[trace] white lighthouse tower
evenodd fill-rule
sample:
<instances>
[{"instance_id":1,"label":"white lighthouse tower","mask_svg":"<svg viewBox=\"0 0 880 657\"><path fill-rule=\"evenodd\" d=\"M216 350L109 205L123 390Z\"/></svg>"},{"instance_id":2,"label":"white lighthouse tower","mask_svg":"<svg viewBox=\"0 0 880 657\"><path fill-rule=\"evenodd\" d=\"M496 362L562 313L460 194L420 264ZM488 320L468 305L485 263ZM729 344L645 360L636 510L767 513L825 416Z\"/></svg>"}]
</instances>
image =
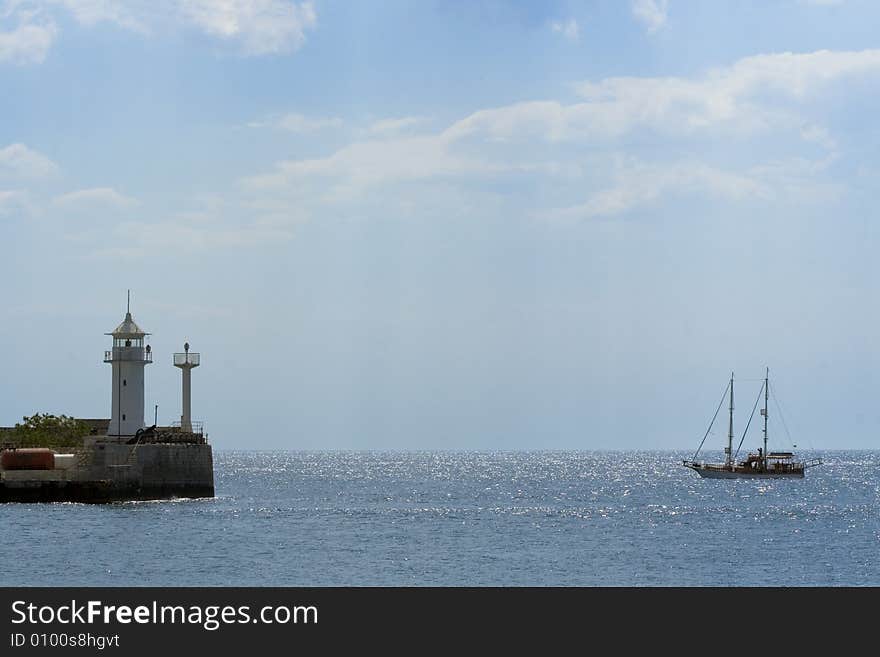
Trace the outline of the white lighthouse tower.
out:
<instances>
[{"instance_id":1,"label":"white lighthouse tower","mask_svg":"<svg viewBox=\"0 0 880 657\"><path fill-rule=\"evenodd\" d=\"M127 305L127 310L124 320L109 334L113 339L112 351L105 351L104 362L112 364L112 410L108 436L132 436L144 426L144 366L152 362L152 355L150 345L144 346L144 337L150 334L143 331L134 321L130 312L130 305Z\"/></svg>"}]
</instances>

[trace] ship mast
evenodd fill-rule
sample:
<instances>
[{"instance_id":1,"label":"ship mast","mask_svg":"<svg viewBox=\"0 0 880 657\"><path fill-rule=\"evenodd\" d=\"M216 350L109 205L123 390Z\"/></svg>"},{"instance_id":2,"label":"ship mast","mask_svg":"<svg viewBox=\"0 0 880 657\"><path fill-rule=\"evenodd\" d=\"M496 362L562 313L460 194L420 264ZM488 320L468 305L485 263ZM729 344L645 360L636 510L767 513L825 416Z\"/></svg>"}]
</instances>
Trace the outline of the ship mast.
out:
<instances>
[{"instance_id":1,"label":"ship mast","mask_svg":"<svg viewBox=\"0 0 880 657\"><path fill-rule=\"evenodd\" d=\"M764 467L766 467L768 436L768 411L769 389L769 368L766 368L764 387L765 404L761 414L764 416L764 426L763 430L764 438Z\"/></svg>"},{"instance_id":2,"label":"ship mast","mask_svg":"<svg viewBox=\"0 0 880 657\"><path fill-rule=\"evenodd\" d=\"M732 371L731 375L730 386L729 424L728 445L725 451L725 464L731 467L732 461L733 422L734 400L734 388L733 390L734 375Z\"/></svg>"}]
</instances>

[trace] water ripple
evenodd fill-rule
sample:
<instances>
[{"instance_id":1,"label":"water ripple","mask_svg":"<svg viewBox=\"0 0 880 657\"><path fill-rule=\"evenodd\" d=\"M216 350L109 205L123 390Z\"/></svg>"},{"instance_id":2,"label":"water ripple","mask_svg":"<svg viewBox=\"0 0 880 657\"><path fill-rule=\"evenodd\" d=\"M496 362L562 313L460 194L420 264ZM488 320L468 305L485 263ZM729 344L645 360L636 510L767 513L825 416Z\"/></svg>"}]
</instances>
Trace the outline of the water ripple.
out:
<instances>
[{"instance_id":1,"label":"water ripple","mask_svg":"<svg viewBox=\"0 0 880 657\"><path fill-rule=\"evenodd\" d=\"M654 585L880 585L880 565L875 557L880 543L880 452L817 452L827 463L798 481L703 480L679 464L689 454L668 452L229 452L215 454L218 498L104 505L0 505L2 585Z\"/></svg>"}]
</instances>

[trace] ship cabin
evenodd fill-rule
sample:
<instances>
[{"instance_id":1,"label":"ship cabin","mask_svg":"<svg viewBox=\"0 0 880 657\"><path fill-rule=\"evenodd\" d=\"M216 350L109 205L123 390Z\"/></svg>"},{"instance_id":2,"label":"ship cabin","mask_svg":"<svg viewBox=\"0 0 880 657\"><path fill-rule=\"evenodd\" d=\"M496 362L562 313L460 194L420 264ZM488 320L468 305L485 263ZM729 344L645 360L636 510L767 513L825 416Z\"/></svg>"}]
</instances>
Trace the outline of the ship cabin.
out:
<instances>
[{"instance_id":1,"label":"ship cabin","mask_svg":"<svg viewBox=\"0 0 880 657\"><path fill-rule=\"evenodd\" d=\"M802 470L803 464L793 462L794 455L793 452L770 452L764 455L762 448L758 448L757 453L749 453L745 461L740 462L740 467L759 471L784 473L787 472L793 472Z\"/></svg>"}]
</instances>

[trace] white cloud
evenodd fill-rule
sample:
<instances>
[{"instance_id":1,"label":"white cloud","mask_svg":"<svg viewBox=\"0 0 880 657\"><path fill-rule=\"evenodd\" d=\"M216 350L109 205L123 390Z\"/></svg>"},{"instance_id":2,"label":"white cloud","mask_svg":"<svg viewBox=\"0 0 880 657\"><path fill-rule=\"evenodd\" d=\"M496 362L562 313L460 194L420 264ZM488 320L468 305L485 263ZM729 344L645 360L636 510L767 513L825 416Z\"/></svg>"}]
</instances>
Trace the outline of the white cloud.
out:
<instances>
[{"instance_id":1,"label":"white cloud","mask_svg":"<svg viewBox=\"0 0 880 657\"><path fill-rule=\"evenodd\" d=\"M750 167L742 172L727 171L696 161L682 161L665 164L647 164L636 161L612 163L616 168L613 184L590 195L585 203L538 213L543 218L558 220L583 220L614 217L649 205L670 194L684 194L733 202L751 200L793 202L798 204L823 202L837 198L844 193L843 185L822 180L820 176L834 161L835 155L819 161L813 161L800 158L772 161Z\"/></svg>"},{"instance_id":2,"label":"white cloud","mask_svg":"<svg viewBox=\"0 0 880 657\"><path fill-rule=\"evenodd\" d=\"M289 113L279 117L268 120L248 123L248 126L257 128L262 127L273 127L296 133L303 134L312 133L331 128L340 128L343 124L342 120L334 117L330 118L317 118L309 117L296 113Z\"/></svg>"},{"instance_id":3,"label":"white cloud","mask_svg":"<svg viewBox=\"0 0 880 657\"><path fill-rule=\"evenodd\" d=\"M57 165L44 155L20 143L15 143L0 149L0 177L33 178L38 178L50 175L57 171Z\"/></svg>"},{"instance_id":4,"label":"white cloud","mask_svg":"<svg viewBox=\"0 0 880 657\"><path fill-rule=\"evenodd\" d=\"M367 131L370 135L381 137L395 136L405 132L425 122L426 118L411 116L409 117L393 118L380 120L373 122L369 127Z\"/></svg>"},{"instance_id":5,"label":"white cloud","mask_svg":"<svg viewBox=\"0 0 880 657\"><path fill-rule=\"evenodd\" d=\"M470 135L481 135L494 140L528 139L538 137L551 141L575 139L615 139L638 128L648 128L664 134L679 134L720 127L727 131L754 132L791 123L794 115L777 99L772 103L763 100L768 93L780 94L795 104L830 83L848 76L880 74L880 49L845 52L820 51L803 54L783 53L752 56L693 78L675 77L616 77L574 85L584 102L565 105L557 101L530 101L476 112L450 126L446 133L450 139L460 139Z\"/></svg>"},{"instance_id":6,"label":"white cloud","mask_svg":"<svg viewBox=\"0 0 880 657\"><path fill-rule=\"evenodd\" d=\"M4 0L0 0L0 18L18 17L20 24L13 32L0 32L0 62L38 63L43 61L58 32L52 17L57 19L62 13L71 15L78 24L88 27L106 23L143 34L158 33L177 28L192 29L235 45L243 55L261 55L294 52L304 44L307 32L317 26L317 14L311 1L295 2L287 0L156 0L152 2L124 2L117 0Z\"/></svg>"},{"instance_id":7,"label":"white cloud","mask_svg":"<svg viewBox=\"0 0 880 657\"><path fill-rule=\"evenodd\" d=\"M631 9L634 17L646 26L649 33L655 32L663 27L667 21L668 5L668 0L632 0Z\"/></svg>"},{"instance_id":8,"label":"white cloud","mask_svg":"<svg viewBox=\"0 0 880 657\"><path fill-rule=\"evenodd\" d=\"M573 128L581 121L578 116L582 110L587 109L586 104L566 106L556 101L526 101L496 108L480 110L452 124L444 133L448 140L459 140L474 135L484 135L490 139L501 140L516 138L530 139L536 137L557 141L573 135ZM591 129L600 127L592 121L587 121L592 124Z\"/></svg>"},{"instance_id":9,"label":"white cloud","mask_svg":"<svg viewBox=\"0 0 880 657\"><path fill-rule=\"evenodd\" d=\"M837 160L837 154L832 154L820 160L813 160L797 157L771 161L750 167L747 172L748 176L757 181L761 181L772 193L776 198L792 200L800 204L815 202L822 202L839 197L845 193L845 185L830 180L822 176Z\"/></svg>"},{"instance_id":10,"label":"white cloud","mask_svg":"<svg viewBox=\"0 0 880 657\"><path fill-rule=\"evenodd\" d=\"M45 58L54 41L58 30L52 22L43 24L22 24L12 31L8 32L0 31L0 63L7 62L18 64L24 64L41 63Z\"/></svg>"},{"instance_id":11,"label":"white cloud","mask_svg":"<svg viewBox=\"0 0 880 657\"><path fill-rule=\"evenodd\" d=\"M553 211L557 216L588 217L611 216L645 206L677 192L734 200L827 199L839 193L841 188L821 182L828 179L825 168L839 156L836 140L826 128L802 117L810 102L833 83L854 77L880 75L880 49L852 52L782 53L752 56L692 77L640 78L619 76L575 86L583 101L567 104L554 100L528 101L474 112L437 132L402 136L395 130L415 124L408 118L375 123L371 134L321 158L280 160L271 170L242 179L242 187L251 194L323 206L364 196L370 187L399 184L394 193L423 203L421 182L466 186L470 181L509 183L520 189L522 180L566 199L569 206ZM607 149L619 149L620 139L638 130L651 131L665 151L677 153L669 163L615 165ZM708 153L701 161L693 157L694 137L709 137L718 142L710 151L721 154L725 142L741 150L742 140L760 136L751 152L732 170ZM815 163L800 158L814 153L816 144L827 152ZM595 188L607 171L617 171L615 178L603 188ZM482 195L490 195L492 186L482 185Z\"/></svg>"},{"instance_id":12,"label":"white cloud","mask_svg":"<svg viewBox=\"0 0 880 657\"><path fill-rule=\"evenodd\" d=\"M150 5L137 3L125 2L118 0L44 0L44 4L60 6L70 12L78 23L87 26L93 26L103 22L112 23L124 28L141 32L148 32L147 23L150 17Z\"/></svg>"},{"instance_id":13,"label":"white cloud","mask_svg":"<svg viewBox=\"0 0 880 657\"><path fill-rule=\"evenodd\" d=\"M551 29L555 32L560 34L566 38L573 41L577 41L580 35L579 26L575 19L572 18L566 21L555 21L551 23Z\"/></svg>"},{"instance_id":14,"label":"white cloud","mask_svg":"<svg viewBox=\"0 0 880 657\"><path fill-rule=\"evenodd\" d=\"M226 40L239 43L244 53L251 55L273 54L293 51L304 45L306 31L315 27L317 22L316 12L311 2L296 3L283 0L178 0L182 16L207 34Z\"/></svg>"},{"instance_id":15,"label":"white cloud","mask_svg":"<svg viewBox=\"0 0 880 657\"><path fill-rule=\"evenodd\" d=\"M68 207L103 205L119 208L129 207L137 204L136 199L124 195L109 187L84 189L64 194L54 199L53 204Z\"/></svg>"},{"instance_id":16,"label":"white cloud","mask_svg":"<svg viewBox=\"0 0 880 657\"><path fill-rule=\"evenodd\" d=\"M880 73L880 50L837 52L824 50L805 54L783 53L760 55L743 58L729 67L715 69L696 79L678 78L610 78L597 83L586 82L579 85L578 92L594 106L621 116L624 123L651 122L657 124L675 122L690 126L699 126L728 121L737 121L760 125L767 122L760 117L769 115L765 107L759 108L761 95L770 92L779 92L792 99L798 100L819 89L825 84L849 75Z\"/></svg>"},{"instance_id":17,"label":"white cloud","mask_svg":"<svg viewBox=\"0 0 880 657\"><path fill-rule=\"evenodd\" d=\"M545 215L551 218L579 220L618 215L651 203L663 195L672 191L694 193L733 200L758 197L769 197L772 190L753 177L724 171L698 162L687 162L668 165L647 165L639 164L627 166L617 173L615 185L594 194L584 203L575 206L550 211Z\"/></svg>"},{"instance_id":18,"label":"white cloud","mask_svg":"<svg viewBox=\"0 0 880 657\"><path fill-rule=\"evenodd\" d=\"M454 154L451 150L449 141L442 134L410 137L356 142L341 149L329 157L305 160L292 160L279 162L272 173L253 176L242 181L246 187L253 189L282 188L308 177L324 177L336 179L339 184L345 187L358 189L375 184L477 173L487 173L494 168L484 162Z\"/></svg>"},{"instance_id":19,"label":"white cloud","mask_svg":"<svg viewBox=\"0 0 880 657\"><path fill-rule=\"evenodd\" d=\"M812 142L820 145L830 153L834 154L837 149L837 142L824 127L813 124L806 124L801 127L800 134L805 141Z\"/></svg>"},{"instance_id":20,"label":"white cloud","mask_svg":"<svg viewBox=\"0 0 880 657\"><path fill-rule=\"evenodd\" d=\"M0 217L10 216L28 209L27 196L23 190L0 190Z\"/></svg>"},{"instance_id":21,"label":"white cloud","mask_svg":"<svg viewBox=\"0 0 880 657\"><path fill-rule=\"evenodd\" d=\"M243 202L237 196L217 194L199 194L188 199L179 210L154 221L132 218L103 227L98 231L84 225L71 226L74 232L67 235L68 240L86 243L100 241L102 248L91 252L89 256L102 259L159 257L235 248L244 248L282 243L292 238L298 225L305 220L306 213L301 207L284 202Z\"/></svg>"},{"instance_id":22,"label":"white cloud","mask_svg":"<svg viewBox=\"0 0 880 657\"><path fill-rule=\"evenodd\" d=\"M101 259L138 258L201 252L207 250L251 247L263 244L275 244L289 240L293 235L293 229L288 226L281 227L255 222L240 226L216 223L208 225L188 224L172 221L150 223L133 221L118 224L109 241L119 244L95 251L89 256Z\"/></svg>"}]
</instances>

